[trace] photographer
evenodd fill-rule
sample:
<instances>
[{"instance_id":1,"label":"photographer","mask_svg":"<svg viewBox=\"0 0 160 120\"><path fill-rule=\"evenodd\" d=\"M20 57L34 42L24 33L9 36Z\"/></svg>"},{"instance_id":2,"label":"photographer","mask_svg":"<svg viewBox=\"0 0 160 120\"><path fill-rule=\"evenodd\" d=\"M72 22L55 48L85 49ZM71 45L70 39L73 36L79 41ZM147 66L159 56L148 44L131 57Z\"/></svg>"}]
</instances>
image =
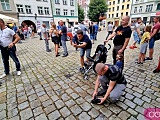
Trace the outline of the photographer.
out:
<instances>
[{"instance_id":1,"label":"photographer","mask_svg":"<svg viewBox=\"0 0 160 120\"><path fill-rule=\"evenodd\" d=\"M80 48L80 59L81 65L80 72L83 72L84 70L84 55L86 51L86 58L89 58L90 56L92 45L91 41L87 35L85 35L87 34L83 35L83 31L82 30L78 30L77 33L78 34L74 36L72 40L72 45L76 48Z\"/></svg>"},{"instance_id":2,"label":"photographer","mask_svg":"<svg viewBox=\"0 0 160 120\"><path fill-rule=\"evenodd\" d=\"M95 85L95 89L93 94L93 98L94 100L95 96L99 96L106 95L102 98L98 98L100 99L100 102L97 104L101 104L108 98L110 98L111 102L113 102L113 103L117 101L121 96L122 95L124 90L125 90L127 82L125 78L118 67L119 66L114 65L110 65L101 63L98 63L95 68L96 71L98 75L97 78ZM101 83L102 88L103 88L102 90L98 92L98 88Z\"/></svg>"}]
</instances>

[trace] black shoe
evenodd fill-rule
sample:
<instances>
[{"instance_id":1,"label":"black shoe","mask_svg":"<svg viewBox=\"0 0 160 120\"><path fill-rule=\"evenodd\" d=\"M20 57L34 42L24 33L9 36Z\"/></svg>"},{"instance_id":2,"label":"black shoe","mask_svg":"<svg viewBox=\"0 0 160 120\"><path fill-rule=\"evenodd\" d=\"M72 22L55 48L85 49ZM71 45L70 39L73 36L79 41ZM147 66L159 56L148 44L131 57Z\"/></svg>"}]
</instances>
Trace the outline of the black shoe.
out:
<instances>
[{"instance_id":1,"label":"black shoe","mask_svg":"<svg viewBox=\"0 0 160 120\"><path fill-rule=\"evenodd\" d=\"M60 56L61 55L57 54L56 57Z\"/></svg>"},{"instance_id":2,"label":"black shoe","mask_svg":"<svg viewBox=\"0 0 160 120\"><path fill-rule=\"evenodd\" d=\"M137 64L144 64L141 62L134 62Z\"/></svg>"},{"instance_id":3,"label":"black shoe","mask_svg":"<svg viewBox=\"0 0 160 120\"><path fill-rule=\"evenodd\" d=\"M49 52L51 52L51 50L46 51Z\"/></svg>"},{"instance_id":4,"label":"black shoe","mask_svg":"<svg viewBox=\"0 0 160 120\"><path fill-rule=\"evenodd\" d=\"M68 52L67 54L63 54L62 58L63 57L67 57L68 56Z\"/></svg>"},{"instance_id":5,"label":"black shoe","mask_svg":"<svg viewBox=\"0 0 160 120\"><path fill-rule=\"evenodd\" d=\"M93 104L97 104L101 102L101 100L96 97L98 96L95 96L93 100L91 100L92 105Z\"/></svg>"},{"instance_id":6,"label":"black shoe","mask_svg":"<svg viewBox=\"0 0 160 120\"><path fill-rule=\"evenodd\" d=\"M152 60L154 58L146 57L145 61L146 60Z\"/></svg>"},{"instance_id":7,"label":"black shoe","mask_svg":"<svg viewBox=\"0 0 160 120\"><path fill-rule=\"evenodd\" d=\"M153 72L154 73L159 73L160 71L160 70L155 69Z\"/></svg>"},{"instance_id":8,"label":"black shoe","mask_svg":"<svg viewBox=\"0 0 160 120\"><path fill-rule=\"evenodd\" d=\"M83 67L78 70L83 74L85 73L85 68Z\"/></svg>"},{"instance_id":9,"label":"black shoe","mask_svg":"<svg viewBox=\"0 0 160 120\"><path fill-rule=\"evenodd\" d=\"M105 95L107 90L104 89L100 90L97 94L97 96L101 96Z\"/></svg>"}]
</instances>

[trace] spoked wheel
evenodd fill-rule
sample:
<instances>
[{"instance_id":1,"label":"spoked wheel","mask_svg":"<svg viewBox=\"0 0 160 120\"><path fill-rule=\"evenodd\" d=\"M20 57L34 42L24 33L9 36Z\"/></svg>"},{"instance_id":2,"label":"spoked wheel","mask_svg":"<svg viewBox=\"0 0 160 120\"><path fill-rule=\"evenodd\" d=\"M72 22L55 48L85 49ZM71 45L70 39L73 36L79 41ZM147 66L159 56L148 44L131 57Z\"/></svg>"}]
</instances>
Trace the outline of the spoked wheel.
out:
<instances>
[{"instance_id":1,"label":"spoked wheel","mask_svg":"<svg viewBox=\"0 0 160 120\"><path fill-rule=\"evenodd\" d=\"M88 75L84 75L84 80L88 80L89 79Z\"/></svg>"}]
</instances>

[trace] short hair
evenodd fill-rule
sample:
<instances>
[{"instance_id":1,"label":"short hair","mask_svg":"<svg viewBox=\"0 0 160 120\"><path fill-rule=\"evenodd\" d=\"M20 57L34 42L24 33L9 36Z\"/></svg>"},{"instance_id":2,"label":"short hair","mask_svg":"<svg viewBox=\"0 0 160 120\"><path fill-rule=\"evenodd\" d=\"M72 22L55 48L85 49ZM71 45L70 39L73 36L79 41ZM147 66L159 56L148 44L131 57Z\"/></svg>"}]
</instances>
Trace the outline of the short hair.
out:
<instances>
[{"instance_id":1,"label":"short hair","mask_svg":"<svg viewBox=\"0 0 160 120\"><path fill-rule=\"evenodd\" d=\"M148 25L147 25L145 29L146 32L151 32L151 30L152 26Z\"/></svg>"},{"instance_id":2,"label":"short hair","mask_svg":"<svg viewBox=\"0 0 160 120\"><path fill-rule=\"evenodd\" d=\"M154 17L158 20L160 20L160 16L156 16Z\"/></svg>"},{"instance_id":3,"label":"short hair","mask_svg":"<svg viewBox=\"0 0 160 120\"><path fill-rule=\"evenodd\" d=\"M102 63L98 63L95 68L95 70L97 73L102 71L105 67L105 64Z\"/></svg>"},{"instance_id":4,"label":"short hair","mask_svg":"<svg viewBox=\"0 0 160 120\"><path fill-rule=\"evenodd\" d=\"M4 20L0 18L0 23L1 21L4 25L5 24Z\"/></svg>"},{"instance_id":5,"label":"short hair","mask_svg":"<svg viewBox=\"0 0 160 120\"><path fill-rule=\"evenodd\" d=\"M77 30L77 34L79 34L83 35L83 31L81 30Z\"/></svg>"}]
</instances>

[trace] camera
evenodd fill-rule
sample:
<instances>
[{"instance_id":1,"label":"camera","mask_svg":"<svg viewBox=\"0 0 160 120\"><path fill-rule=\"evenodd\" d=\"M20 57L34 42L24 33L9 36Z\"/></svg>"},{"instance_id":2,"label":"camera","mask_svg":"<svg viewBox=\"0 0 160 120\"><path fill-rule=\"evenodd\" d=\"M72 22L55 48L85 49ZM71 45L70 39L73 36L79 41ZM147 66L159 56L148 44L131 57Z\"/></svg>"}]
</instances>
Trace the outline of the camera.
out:
<instances>
[{"instance_id":1,"label":"camera","mask_svg":"<svg viewBox=\"0 0 160 120\"><path fill-rule=\"evenodd\" d=\"M95 96L93 100L90 102L93 104L97 104L101 102L101 100L96 97L98 96Z\"/></svg>"}]
</instances>

